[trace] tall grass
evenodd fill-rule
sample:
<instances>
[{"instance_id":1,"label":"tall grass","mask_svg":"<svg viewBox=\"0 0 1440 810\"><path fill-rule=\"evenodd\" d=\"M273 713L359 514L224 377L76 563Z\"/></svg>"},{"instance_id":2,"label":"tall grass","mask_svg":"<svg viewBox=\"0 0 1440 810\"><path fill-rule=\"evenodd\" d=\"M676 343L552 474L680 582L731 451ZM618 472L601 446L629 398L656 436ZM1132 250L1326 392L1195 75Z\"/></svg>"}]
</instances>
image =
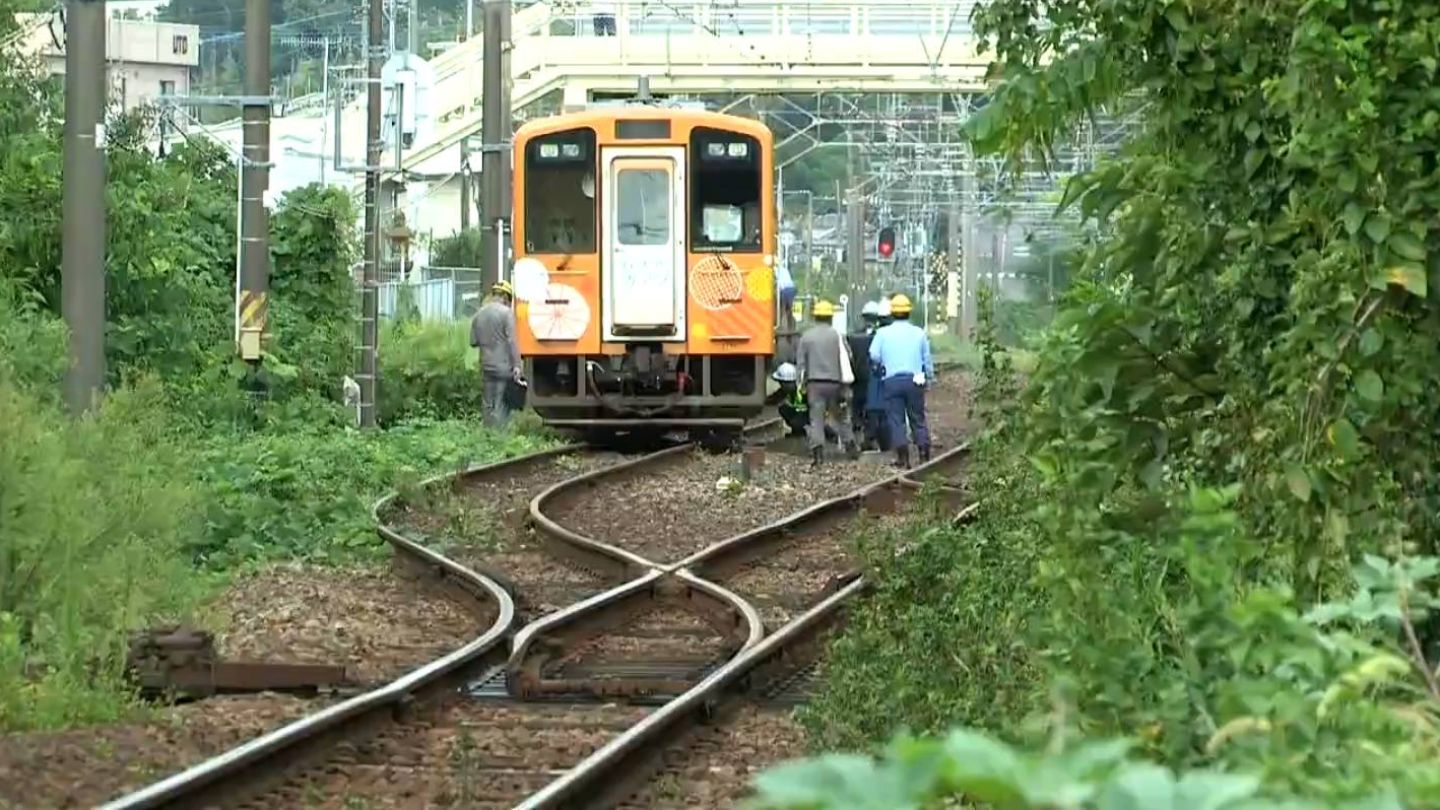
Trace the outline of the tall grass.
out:
<instances>
[{"instance_id":1,"label":"tall grass","mask_svg":"<svg viewBox=\"0 0 1440 810\"><path fill-rule=\"evenodd\" d=\"M391 321L384 323L380 351L379 418L387 424L414 417L451 418L479 414L482 387L477 350L469 346L469 324L464 322L408 321Z\"/></svg>"},{"instance_id":2,"label":"tall grass","mask_svg":"<svg viewBox=\"0 0 1440 810\"><path fill-rule=\"evenodd\" d=\"M114 393L96 414L76 422L0 375L0 727L14 729L55 727L115 718L129 708L129 693L122 683L126 631L161 619L185 617L193 609L202 589L181 552L189 538L201 531L198 489L184 473L187 465L167 431L161 387L151 382Z\"/></svg>"}]
</instances>

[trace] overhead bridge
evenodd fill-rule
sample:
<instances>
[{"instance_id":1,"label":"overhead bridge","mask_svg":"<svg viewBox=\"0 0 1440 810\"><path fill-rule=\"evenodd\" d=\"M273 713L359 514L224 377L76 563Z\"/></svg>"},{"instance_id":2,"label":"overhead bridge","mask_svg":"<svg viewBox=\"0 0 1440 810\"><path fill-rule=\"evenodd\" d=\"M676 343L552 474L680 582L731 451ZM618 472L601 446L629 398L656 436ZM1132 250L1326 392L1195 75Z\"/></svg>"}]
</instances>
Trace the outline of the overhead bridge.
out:
<instances>
[{"instance_id":1,"label":"overhead bridge","mask_svg":"<svg viewBox=\"0 0 1440 810\"><path fill-rule=\"evenodd\" d=\"M652 93L667 94L862 92L889 93L960 92L982 90L988 61L978 54L970 23L974 0L866 0L812 0L806 3L741 0L695 3L626 2L616 2L615 36L594 36L590 14L569 12L560 4L535 4L513 15L511 63L513 108L520 111L559 90L562 108L579 107L597 93L633 93L640 76L648 77ZM480 123L483 51L479 37L454 47L432 61L437 77L430 104L436 119L433 134L404 155L406 168L418 168L465 136L478 132Z\"/></svg>"},{"instance_id":2,"label":"overhead bridge","mask_svg":"<svg viewBox=\"0 0 1440 810\"><path fill-rule=\"evenodd\" d=\"M643 75L655 95L718 96L822 93L964 93L982 91L988 60L978 54L970 20L976 0L705 0L701 2L613 0L615 36L597 36L589 4L553 0L517 8L512 17L509 68L512 76L511 105L517 120L578 108L597 97L632 94ZM428 60L435 79L421 105L417 137L397 155L393 142L386 147L384 165L393 170L399 162L412 182L406 196L414 214L411 225L442 235L458 228L458 214L422 214L415 206L448 212L459 211L456 180L462 164L460 140L480 134L484 39L478 35ZM365 164L366 99L359 85L349 84L350 96L338 115L317 103L298 105L272 122L272 190L277 193L318 180L338 181L330 168L336 152L352 170ZM242 131L238 121L208 130L238 150ZM388 93L384 102L387 120L397 112Z\"/></svg>"}]
</instances>

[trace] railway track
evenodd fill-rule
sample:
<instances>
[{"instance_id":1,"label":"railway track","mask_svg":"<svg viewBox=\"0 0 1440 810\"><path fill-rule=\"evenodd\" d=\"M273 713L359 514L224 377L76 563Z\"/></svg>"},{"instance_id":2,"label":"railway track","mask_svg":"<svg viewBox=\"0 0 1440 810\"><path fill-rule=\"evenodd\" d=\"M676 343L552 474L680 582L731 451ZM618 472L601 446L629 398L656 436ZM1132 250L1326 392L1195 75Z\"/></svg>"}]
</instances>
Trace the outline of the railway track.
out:
<instances>
[{"instance_id":1,"label":"railway track","mask_svg":"<svg viewBox=\"0 0 1440 810\"><path fill-rule=\"evenodd\" d=\"M530 542L466 545L428 510L387 497L374 508L380 533L394 547L397 563L428 579L489 622L486 631L463 647L382 687L300 720L111 803L107 807L214 806L410 807L455 804L470 807L597 806L621 801L669 740L709 716L718 704L757 690L773 696L802 693L820 637L863 584L840 539L863 514L891 511L932 471L950 468L965 452L961 447L906 475L891 475L815 506L685 553L686 546L657 548L653 537L595 538L556 518L600 487L618 487L691 460L692 447L678 446L634 458L569 446L429 481L426 496L484 503L481 538L519 538L528 524L537 531ZM752 435L762 436L776 426L768 422Z\"/></svg>"}]
</instances>

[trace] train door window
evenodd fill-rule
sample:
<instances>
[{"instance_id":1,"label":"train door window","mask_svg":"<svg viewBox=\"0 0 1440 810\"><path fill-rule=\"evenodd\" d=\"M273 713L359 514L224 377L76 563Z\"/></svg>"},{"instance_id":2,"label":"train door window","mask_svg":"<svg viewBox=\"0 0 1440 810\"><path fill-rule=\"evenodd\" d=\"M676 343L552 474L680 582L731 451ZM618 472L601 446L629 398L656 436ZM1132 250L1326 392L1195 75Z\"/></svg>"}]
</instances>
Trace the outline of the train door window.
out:
<instances>
[{"instance_id":1,"label":"train door window","mask_svg":"<svg viewBox=\"0 0 1440 810\"><path fill-rule=\"evenodd\" d=\"M759 252L761 248L761 158L758 139L737 133L708 128L697 128L692 133L690 141L691 176L690 180L692 249L698 252Z\"/></svg>"},{"instance_id":2,"label":"train door window","mask_svg":"<svg viewBox=\"0 0 1440 810\"><path fill-rule=\"evenodd\" d=\"M539 137L527 143L524 168L524 240L526 251L533 254L587 254L596 252L597 214L596 153L596 135L592 129L580 128Z\"/></svg>"},{"instance_id":3,"label":"train door window","mask_svg":"<svg viewBox=\"0 0 1440 810\"><path fill-rule=\"evenodd\" d=\"M667 172L650 169L627 169L617 173L616 206L617 239L623 245L664 245L670 238L669 216L671 205L670 178Z\"/></svg>"}]
</instances>

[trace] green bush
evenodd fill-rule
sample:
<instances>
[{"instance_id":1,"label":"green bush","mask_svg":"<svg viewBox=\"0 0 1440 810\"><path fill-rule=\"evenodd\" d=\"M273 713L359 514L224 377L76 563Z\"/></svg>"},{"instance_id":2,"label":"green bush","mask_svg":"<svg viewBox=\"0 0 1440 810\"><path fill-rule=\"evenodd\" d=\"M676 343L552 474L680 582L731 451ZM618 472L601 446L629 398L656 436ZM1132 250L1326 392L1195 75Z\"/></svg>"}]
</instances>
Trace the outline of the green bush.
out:
<instances>
[{"instance_id":1,"label":"green bush","mask_svg":"<svg viewBox=\"0 0 1440 810\"><path fill-rule=\"evenodd\" d=\"M22 292L16 284L0 278L0 379L5 379L33 394L55 400L59 391L55 383L64 373L67 361L66 329L62 321L46 312L37 294Z\"/></svg>"},{"instance_id":2,"label":"green bush","mask_svg":"<svg viewBox=\"0 0 1440 810\"><path fill-rule=\"evenodd\" d=\"M122 681L126 631L159 619L184 617L193 606L201 588L187 562L184 549L201 530L201 488L185 474L189 464L170 437L160 387L152 382L113 394L95 416L71 423L51 406L22 391L6 375L0 374L0 599L0 727L13 729L61 726L114 718L128 706L130 696Z\"/></svg>"},{"instance_id":3,"label":"green bush","mask_svg":"<svg viewBox=\"0 0 1440 810\"><path fill-rule=\"evenodd\" d=\"M211 499L206 508L206 527L185 550L197 564L224 569L248 561L277 558L300 558L315 561L338 561L386 553L386 547L375 535L369 511L376 499L391 489L409 486L430 475L536 450L546 446L545 440L513 432L496 434L472 422L414 420L374 434L347 428L306 427L210 436L200 449L200 484Z\"/></svg>"},{"instance_id":4,"label":"green bush","mask_svg":"<svg viewBox=\"0 0 1440 810\"><path fill-rule=\"evenodd\" d=\"M1060 0L1043 4L994 2L977 12L976 32L997 45L995 71L1005 77L966 128L978 152L999 155L1013 170L1053 146L1071 125L1103 110L1136 116L1121 154L1070 180L1064 195L1100 236L1084 249L1054 321L1035 343L1035 367L1018 402L995 384L1005 371L993 315L983 344L981 404L995 429L968 482L984 502L975 525L959 532L922 520L906 536L915 560L876 557L879 594L848 629L812 723L825 743L879 742L895 723L934 733L957 721L1030 743L1054 691L1086 737L1134 737L1144 753L1173 768L1216 765L1258 774L1267 793L1341 801L1391 789L1414 806L1436 806L1435 735L1440 698L1432 660L1440 629L1414 584L1430 576L1440 539L1440 322L1432 300L1440 197L1432 156L1440 151L1440 98L1414 89L1433 63L1434 8L1393 2L1229 4ZM1310 605L1334 613L1360 559L1359 594L1341 610L1350 623L1337 631L1296 615ZM947 659L965 675L945 674L935 661Z\"/></svg>"},{"instance_id":5,"label":"green bush","mask_svg":"<svg viewBox=\"0 0 1440 810\"><path fill-rule=\"evenodd\" d=\"M379 418L386 423L417 417L448 419L477 415L481 409L482 385L477 350L469 346L469 325L462 322L418 321L387 321L381 337L379 399Z\"/></svg>"},{"instance_id":6,"label":"green bush","mask_svg":"<svg viewBox=\"0 0 1440 810\"><path fill-rule=\"evenodd\" d=\"M1175 516L1159 516L1158 533L1177 542L1104 552L1108 577L1046 561L1054 551L1032 543L1037 526L1008 523L1019 510L1000 503L967 530L934 529L911 538L904 555L889 551L875 601L864 606L836 650L825 694L803 715L824 748L864 748L889 736L896 725L935 735L959 721L1035 747L1079 729L1103 735L1128 727L1138 750L1178 768L1213 767L1249 775L1271 800L1304 797L1324 805L1388 794L1404 800L1379 806L1434 806L1440 799L1440 694L1433 661L1413 634L1440 607L1440 559L1427 557L1392 563L1370 556L1354 568L1354 585L1338 599L1302 613L1286 585L1245 584L1243 572L1254 567L1258 545L1246 537L1233 506L1237 491L1194 490ZM1062 790L1084 807L1094 807L1061 770L1029 767L990 772L985 780L947 785L922 770L905 790L997 800L1004 806L1051 807L1035 792ZM873 782L861 760L841 759L857 778L835 780L821 804L777 802L774 806L838 807L867 793L835 785ZM791 772L813 786L823 761ZM995 479L1023 501L1034 489ZM989 756L956 765L998 767L1000 757Z\"/></svg>"}]
</instances>

